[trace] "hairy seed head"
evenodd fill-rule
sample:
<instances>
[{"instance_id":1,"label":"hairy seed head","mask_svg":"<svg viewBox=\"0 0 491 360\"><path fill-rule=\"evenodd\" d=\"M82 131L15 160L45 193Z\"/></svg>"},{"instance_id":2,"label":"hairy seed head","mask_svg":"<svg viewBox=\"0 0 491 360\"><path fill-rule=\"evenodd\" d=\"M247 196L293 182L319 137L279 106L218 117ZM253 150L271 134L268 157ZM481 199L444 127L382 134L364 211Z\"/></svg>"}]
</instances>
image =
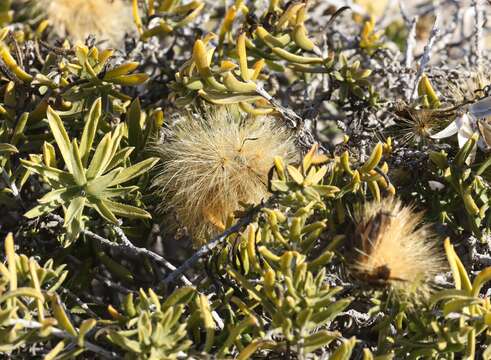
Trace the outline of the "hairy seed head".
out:
<instances>
[{"instance_id":1,"label":"hairy seed head","mask_svg":"<svg viewBox=\"0 0 491 360\"><path fill-rule=\"evenodd\" d=\"M289 131L275 124L274 117L246 117L239 112L237 108L221 107L200 112L197 116L181 115L177 122L164 130L163 140L154 147L162 160L159 174L155 178L153 184L163 199L161 209L173 211L181 225L186 227L196 245L202 243L212 236L223 230L228 218L236 211L240 209L240 203L256 204L268 197L267 185L269 172L273 165L274 156L280 156L288 163L294 158L296 152L293 140Z\"/></svg>"},{"instance_id":2,"label":"hairy seed head","mask_svg":"<svg viewBox=\"0 0 491 360\"><path fill-rule=\"evenodd\" d=\"M445 269L444 259L436 244L434 236L427 225L421 225L422 213L415 213L411 207L403 206L399 199L387 198L379 203L373 202L367 203L357 215L357 231L356 260L353 266L353 272L358 278L367 282L372 285L389 286L398 294L408 298L419 299L426 296L431 292L433 279Z\"/></svg>"},{"instance_id":3,"label":"hairy seed head","mask_svg":"<svg viewBox=\"0 0 491 360\"><path fill-rule=\"evenodd\" d=\"M106 41L108 46L115 47L121 47L125 34L134 31L135 27L133 23L131 8L129 2L122 0L43 0L45 4L45 8L47 16L57 35L61 37L68 37L77 42L86 40L87 36L92 34L96 36L97 40L102 40Z\"/></svg>"}]
</instances>

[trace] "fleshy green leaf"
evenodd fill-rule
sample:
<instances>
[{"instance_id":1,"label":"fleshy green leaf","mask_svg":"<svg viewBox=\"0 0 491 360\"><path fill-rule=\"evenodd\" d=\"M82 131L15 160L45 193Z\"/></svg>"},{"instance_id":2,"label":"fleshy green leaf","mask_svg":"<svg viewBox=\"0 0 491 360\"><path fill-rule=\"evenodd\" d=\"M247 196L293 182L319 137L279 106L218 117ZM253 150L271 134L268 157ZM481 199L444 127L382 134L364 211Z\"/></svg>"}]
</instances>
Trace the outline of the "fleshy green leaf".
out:
<instances>
[{"instance_id":1,"label":"fleshy green leaf","mask_svg":"<svg viewBox=\"0 0 491 360\"><path fill-rule=\"evenodd\" d=\"M11 144L16 146L21 138L24 136L23 133L29 117L29 113L23 113L20 117L13 132L11 140Z\"/></svg>"},{"instance_id":2,"label":"fleshy green leaf","mask_svg":"<svg viewBox=\"0 0 491 360\"><path fill-rule=\"evenodd\" d=\"M63 184L67 186L71 186L76 185L73 175L61 170L32 162L27 160L21 159L21 163L29 170L40 175L52 180L56 181L58 183Z\"/></svg>"},{"instance_id":3,"label":"fleshy green leaf","mask_svg":"<svg viewBox=\"0 0 491 360\"><path fill-rule=\"evenodd\" d=\"M104 199L100 201L112 212L117 215L119 215L124 217L131 218L150 219L151 217L150 213L137 207L123 204Z\"/></svg>"},{"instance_id":4,"label":"fleshy green leaf","mask_svg":"<svg viewBox=\"0 0 491 360\"><path fill-rule=\"evenodd\" d=\"M137 97L131 104L128 110L127 116L128 136L128 141L130 145L134 147L138 150L141 149L143 141L143 133L141 125L141 108L139 99Z\"/></svg>"},{"instance_id":5,"label":"fleshy green leaf","mask_svg":"<svg viewBox=\"0 0 491 360\"><path fill-rule=\"evenodd\" d=\"M25 218L31 219L36 218L45 214L53 212L54 210L60 206L60 204L53 202L52 203L46 204L41 204L33 208L24 214Z\"/></svg>"},{"instance_id":6,"label":"fleshy green leaf","mask_svg":"<svg viewBox=\"0 0 491 360\"><path fill-rule=\"evenodd\" d=\"M87 333L92 329L93 329L97 322L95 319L86 319L88 320L84 320L80 326L79 330L78 339L78 346L83 347L84 345L84 338Z\"/></svg>"},{"instance_id":7,"label":"fleshy green leaf","mask_svg":"<svg viewBox=\"0 0 491 360\"><path fill-rule=\"evenodd\" d=\"M91 161L86 175L88 179L92 179L104 172L106 166L109 162L111 158L111 150L113 145L113 141L111 133L107 133L100 142L97 147L94 155Z\"/></svg>"},{"instance_id":8,"label":"fleshy green leaf","mask_svg":"<svg viewBox=\"0 0 491 360\"><path fill-rule=\"evenodd\" d=\"M152 157L138 163L123 170L117 177L110 185L111 186L117 185L128 181L133 179L150 170L159 160L158 158Z\"/></svg>"},{"instance_id":9,"label":"fleshy green leaf","mask_svg":"<svg viewBox=\"0 0 491 360\"><path fill-rule=\"evenodd\" d=\"M125 337L114 331L110 331L107 336L110 341L119 346L122 348L135 353L141 353L141 350L140 343L137 341L132 340Z\"/></svg>"},{"instance_id":10,"label":"fleshy green leaf","mask_svg":"<svg viewBox=\"0 0 491 360\"><path fill-rule=\"evenodd\" d=\"M62 195L67 191L67 188L62 188L54 190L44 195L42 198L38 199L39 204L47 204L53 202L61 202Z\"/></svg>"},{"instance_id":11,"label":"fleshy green leaf","mask_svg":"<svg viewBox=\"0 0 491 360\"><path fill-rule=\"evenodd\" d=\"M58 114L50 107L48 105L47 112L47 116L50 128L62 156L68 169L71 173L71 165L72 163L70 157L70 141L67 133L65 129L62 121Z\"/></svg>"},{"instance_id":12,"label":"fleshy green leaf","mask_svg":"<svg viewBox=\"0 0 491 360\"><path fill-rule=\"evenodd\" d=\"M85 174L85 170L83 167L82 162L79 151L78 145L76 139L74 139L71 145L71 155L70 157L72 162L72 166L71 164L73 176L77 184L81 186L85 185L87 183L87 179Z\"/></svg>"},{"instance_id":13,"label":"fleshy green leaf","mask_svg":"<svg viewBox=\"0 0 491 360\"><path fill-rule=\"evenodd\" d=\"M82 164L85 166L87 165L90 152L96 133L98 127L98 123L101 115L101 98L98 98L93 104L90 110L82 135L80 145L80 152L82 160Z\"/></svg>"},{"instance_id":14,"label":"fleshy green leaf","mask_svg":"<svg viewBox=\"0 0 491 360\"><path fill-rule=\"evenodd\" d=\"M85 197L80 196L73 199L68 207L66 213L65 211L65 216L64 223L65 221L65 226L68 226L73 220L78 218L82 215L83 209L85 205L86 199Z\"/></svg>"},{"instance_id":15,"label":"fleshy green leaf","mask_svg":"<svg viewBox=\"0 0 491 360\"><path fill-rule=\"evenodd\" d=\"M18 149L13 145L8 143L0 143L0 153L18 153Z\"/></svg>"},{"instance_id":16,"label":"fleshy green leaf","mask_svg":"<svg viewBox=\"0 0 491 360\"><path fill-rule=\"evenodd\" d=\"M116 224L118 224L118 220L114 214L107 206L103 201L99 200L96 201L92 203L92 205L97 212L107 221Z\"/></svg>"},{"instance_id":17,"label":"fleshy green leaf","mask_svg":"<svg viewBox=\"0 0 491 360\"><path fill-rule=\"evenodd\" d=\"M127 147L123 149L117 152L116 152L108 166L107 165L106 171L109 171L122 164L127 160L133 151L135 149L132 147Z\"/></svg>"},{"instance_id":18,"label":"fleshy green leaf","mask_svg":"<svg viewBox=\"0 0 491 360\"><path fill-rule=\"evenodd\" d=\"M122 170L121 168L117 168L107 174L93 179L88 181L86 188L87 194L91 196L98 197L103 193L118 176Z\"/></svg>"}]
</instances>

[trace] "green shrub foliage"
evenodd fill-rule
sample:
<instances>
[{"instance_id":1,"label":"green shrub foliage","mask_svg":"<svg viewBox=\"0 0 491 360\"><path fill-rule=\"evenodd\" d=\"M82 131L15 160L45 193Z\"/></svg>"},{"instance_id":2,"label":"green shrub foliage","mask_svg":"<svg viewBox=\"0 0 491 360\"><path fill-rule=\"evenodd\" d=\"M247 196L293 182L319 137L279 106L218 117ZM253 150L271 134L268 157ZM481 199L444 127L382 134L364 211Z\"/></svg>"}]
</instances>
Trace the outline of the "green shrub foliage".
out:
<instances>
[{"instance_id":1,"label":"green shrub foliage","mask_svg":"<svg viewBox=\"0 0 491 360\"><path fill-rule=\"evenodd\" d=\"M377 5L359 0L351 8L330 6L330 1L241 0L222 2L167 0L87 0L84 6L64 0L0 0L0 342L0 357L56 359L464 359L491 358L490 341L491 322L490 181L490 69L480 16L476 16L476 31L460 43L450 45L445 21L427 30L428 13L418 21L392 14L391 1L382 22ZM197 240L167 199L185 194L186 204L193 204L191 191L178 185L191 183L207 191L205 199L220 198L222 209L241 203L234 213L221 214L212 201L196 208L179 208L179 213L188 212L214 230ZM259 137L263 128L279 132L290 141L287 158L271 155L265 165ZM246 198L252 184L261 183L268 195L256 203L247 204L229 196ZM247 168L256 181L244 186L241 174L230 175L230 162ZM165 141L190 142L175 152L187 158L162 154ZM230 129L216 129L206 121L214 116L228 117L216 124L241 123ZM166 173L162 185L163 157L172 162L175 174ZM90 24L97 36L78 42ZM463 48L466 60L450 54L452 48ZM427 43L414 58L415 46L426 36ZM114 21L106 9L116 9L122 21ZM243 139L238 149L236 139L219 138L221 133ZM472 5L479 15L483 5L477 0ZM235 154L224 160L212 154ZM182 122L200 121L199 128ZM445 10L428 1L437 13ZM468 6L456 4L461 14ZM188 181L176 181L187 173Z\"/></svg>"}]
</instances>

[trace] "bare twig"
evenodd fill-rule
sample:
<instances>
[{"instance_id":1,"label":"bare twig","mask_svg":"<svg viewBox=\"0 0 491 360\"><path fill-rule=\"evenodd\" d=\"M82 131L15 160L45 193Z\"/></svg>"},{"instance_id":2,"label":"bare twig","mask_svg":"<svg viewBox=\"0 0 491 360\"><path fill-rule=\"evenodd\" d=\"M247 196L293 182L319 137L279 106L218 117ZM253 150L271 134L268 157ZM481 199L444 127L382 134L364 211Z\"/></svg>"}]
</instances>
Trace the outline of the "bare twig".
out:
<instances>
[{"instance_id":1,"label":"bare twig","mask_svg":"<svg viewBox=\"0 0 491 360\"><path fill-rule=\"evenodd\" d=\"M75 51L70 49L60 48L62 47L57 47L53 46L46 42L41 40L38 40L39 44L43 47L54 52L55 54L63 56L72 55L76 54L75 53Z\"/></svg>"},{"instance_id":2,"label":"bare twig","mask_svg":"<svg viewBox=\"0 0 491 360\"><path fill-rule=\"evenodd\" d=\"M83 310L87 312L88 315L94 318L98 317L96 313L91 310L89 306L85 303L75 294L68 289L63 287L59 288L60 293L64 294L78 304Z\"/></svg>"},{"instance_id":3,"label":"bare twig","mask_svg":"<svg viewBox=\"0 0 491 360\"><path fill-rule=\"evenodd\" d=\"M269 94L263 87L257 86L256 90L258 94L259 94L271 103L275 108L278 111L290 122L289 125L293 128L297 128L302 121L302 118L292 110L283 106L283 105Z\"/></svg>"},{"instance_id":4,"label":"bare twig","mask_svg":"<svg viewBox=\"0 0 491 360\"><path fill-rule=\"evenodd\" d=\"M8 34L9 41L13 44L15 51L16 56L18 64L21 68L24 68L24 64L23 55L21 51L18 43L12 31L9 31Z\"/></svg>"},{"instance_id":5,"label":"bare twig","mask_svg":"<svg viewBox=\"0 0 491 360\"><path fill-rule=\"evenodd\" d=\"M124 246L139 255L143 255L153 260L158 263L162 264L172 271L176 271L176 267L164 258L161 256L147 249L134 246L129 240L120 227L114 226L116 232L122 241ZM183 275L180 277L184 284L188 285L192 285L191 281L190 281Z\"/></svg>"},{"instance_id":6,"label":"bare twig","mask_svg":"<svg viewBox=\"0 0 491 360\"><path fill-rule=\"evenodd\" d=\"M127 237L123 230L118 226L113 226L114 229L116 233L120 238L123 244L123 245L131 247L133 247L133 245Z\"/></svg>"},{"instance_id":7,"label":"bare twig","mask_svg":"<svg viewBox=\"0 0 491 360\"><path fill-rule=\"evenodd\" d=\"M346 311L339 314L339 316L345 315L346 316L350 317L356 323L358 327L366 327L371 326L379 319L383 316L383 313L379 312L373 315L369 315L365 313L360 312L353 309L350 309Z\"/></svg>"},{"instance_id":8,"label":"bare twig","mask_svg":"<svg viewBox=\"0 0 491 360\"><path fill-rule=\"evenodd\" d=\"M420 80L420 79L424 72L426 67L430 61L432 49L436 39L439 33L439 18L437 14L435 22L431 31L430 36L428 42L425 47L423 54L419 62L419 67L414 83L411 98L413 101L416 97L417 91L417 86Z\"/></svg>"},{"instance_id":9,"label":"bare twig","mask_svg":"<svg viewBox=\"0 0 491 360\"><path fill-rule=\"evenodd\" d=\"M174 272L177 268L174 266L160 255L157 254L147 249L138 247L134 245L129 241L120 228L116 227L120 230L115 229L117 234L122 238L123 244L118 244L88 230L81 231L87 236L95 240L102 245L106 246L118 252L134 258L137 258L141 256L144 256L152 260L165 266ZM61 224L63 224L63 219L59 216L55 214L49 214L49 218L50 217ZM187 285L193 285L184 275L180 277L183 282ZM123 233L124 238L120 235Z\"/></svg>"},{"instance_id":10,"label":"bare twig","mask_svg":"<svg viewBox=\"0 0 491 360\"><path fill-rule=\"evenodd\" d=\"M409 32L407 39L407 43L405 53L405 67L409 69L412 65L413 59L414 54L413 54L416 43L416 26L418 18L418 17L415 16L408 25L410 29Z\"/></svg>"},{"instance_id":11,"label":"bare twig","mask_svg":"<svg viewBox=\"0 0 491 360\"><path fill-rule=\"evenodd\" d=\"M323 145L317 140L310 130L308 125L301 116L291 109L284 106L276 99L269 94L263 87L258 85L256 88L256 92L270 102L277 111L281 113L283 117L287 122L287 126L293 129L295 129L297 137L297 141L300 146L307 152L313 145L317 144L321 150L327 153L327 151Z\"/></svg>"},{"instance_id":12,"label":"bare twig","mask_svg":"<svg viewBox=\"0 0 491 360\"><path fill-rule=\"evenodd\" d=\"M231 227L227 229L221 234L216 237L211 241L203 246L195 253L189 258L173 272L166 277L163 281L164 285L167 285L171 283L184 272L192 267L203 257L208 254L225 241L225 240L229 235L238 231L244 226L249 224L253 219L255 215L264 205L255 207L248 215L240 219L236 224Z\"/></svg>"},{"instance_id":13,"label":"bare twig","mask_svg":"<svg viewBox=\"0 0 491 360\"><path fill-rule=\"evenodd\" d=\"M121 293L126 294L133 293L136 291L133 291L109 279L108 278L97 273L95 273L93 277L102 283L109 288L111 288ZM78 265L82 265L82 262L75 257L71 255L68 255L68 259L74 263Z\"/></svg>"},{"instance_id":14,"label":"bare twig","mask_svg":"<svg viewBox=\"0 0 491 360\"><path fill-rule=\"evenodd\" d=\"M475 12L476 20L474 24L474 31L475 35L474 40L474 46L473 50L474 60L476 65L480 66L482 65L483 51L483 38L484 16L482 0L473 0L472 3Z\"/></svg>"},{"instance_id":15,"label":"bare twig","mask_svg":"<svg viewBox=\"0 0 491 360\"><path fill-rule=\"evenodd\" d=\"M487 255L480 254L476 253L473 257L473 260L476 261L483 266L491 266L491 256Z\"/></svg>"},{"instance_id":16,"label":"bare twig","mask_svg":"<svg viewBox=\"0 0 491 360\"><path fill-rule=\"evenodd\" d=\"M398 5L399 5L400 15L401 15L403 19L407 26L408 25L411 23L411 20L408 14L405 6L402 0L399 0Z\"/></svg>"}]
</instances>

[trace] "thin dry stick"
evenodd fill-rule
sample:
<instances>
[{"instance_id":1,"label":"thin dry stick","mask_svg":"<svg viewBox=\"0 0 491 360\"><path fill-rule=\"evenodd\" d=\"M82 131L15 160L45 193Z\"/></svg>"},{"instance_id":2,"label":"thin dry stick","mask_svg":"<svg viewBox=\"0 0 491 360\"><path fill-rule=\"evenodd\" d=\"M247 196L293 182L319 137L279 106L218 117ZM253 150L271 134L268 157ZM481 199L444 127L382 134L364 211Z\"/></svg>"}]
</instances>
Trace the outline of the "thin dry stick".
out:
<instances>
[{"instance_id":1,"label":"thin dry stick","mask_svg":"<svg viewBox=\"0 0 491 360\"><path fill-rule=\"evenodd\" d=\"M248 225L253 219L255 214L266 205L264 203L263 205L255 207L248 215L242 218L234 225L227 229L221 234L216 237L210 242L203 246L174 271L166 277L163 281L163 285L168 285L171 283L184 272L194 266L194 264L226 240L229 235L238 231L244 226Z\"/></svg>"},{"instance_id":2,"label":"thin dry stick","mask_svg":"<svg viewBox=\"0 0 491 360\"><path fill-rule=\"evenodd\" d=\"M75 302L85 311L86 311L88 315L94 318L97 318L98 316L96 313L91 310L89 306L85 303L75 294L68 289L63 287L59 288L60 293L64 294Z\"/></svg>"},{"instance_id":3,"label":"thin dry stick","mask_svg":"<svg viewBox=\"0 0 491 360\"><path fill-rule=\"evenodd\" d=\"M292 110L283 106L280 102L271 96L262 86L258 85L256 88L256 92L270 102L275 108L278 111L282 114L285 119L289 121L289 126L293 128L297 128L300 123L302 122L302 118Z\"/></svg>"},{"instance_id":4,"label":"thin dry stick","mask_svg":"<svg viewBox=\"0 0 491 360\"><path fill-rule=\"evenodd\" d=\"M122 240L124 244L118 244L88 230L82 230L82 233L91 238L97 241L101 244L126 255L135 258L137 258L142 255L147 257L158 263L162 264L174 272L177 269L171 263L161 256L147 249L135 246L129 241L123 231L119 227L115 227L115 231ZM63 219L59 216L55 214L49 214L49 217L62 224L64 223ZM183 275L180 277L184 284L189 285L193 284Z\"/></svg>"},{"instance_id":5,"label":"thin dry stick","mask_svg":"<svg viewBox=\"0 0 491 360\"><path fill-rule=\"evenodd\" d=\"M303 118L294 111L288 107L284 107L280 102L269 94L262 86L258 85L256 88L256 92L264 98L271 103L276 110L281 113L283 117L286 121L288 127L293 129L296 131L298 144L301 145L307 152L313 145L317 144L319 147L319 149L326 153L328 152L326 148L319 142L317 140L308 127Z\"/></svg>"},{"instance_id":6,"label":"thin dry stick","mask_svg":"<svg viewBox=\"0 0 491 360\"><path fill-rule=\"evenodd\" d=\"M483 34L484 20L483 5L481 0L473 0L472 5L475 11L476 19L474 26L475 37L474 40L474 45L475 63L478 67L482 65L483 45Z\"/></svg>"},{"instance_id":7,"label":"thin dry stick","mask_svg":"<svg viewBox=\"0 0 491 360\"><path fill-rule=\"evenodd\" d=\"M439 28L439 16L437 15L427 43L424 49L424 51L419 63L419 67L418 71L416 75L414 86L412 92L411 98L413 101L416 97L418 84L429 62L430 62L432 49L438 36L440 31Z\"/></svg>"},{"instance_id":8,"label":"thin dry stick","mask_svg":"<svg viewBox=\"0 0 491 360\"><path fill-rule=\"evenodd\" d=\"M409 69L412 65L414 54L413 54L416 43L416 27L418 18L416 15L411 21L409 25L410 25L410 30L407 39L407 46L405 52L405 67Z\"/></svg>"},{"instance_id":9,"label":"thin dry stick","mask_svg":"<svg viewBox=\"0 0 491 360\"><path fill-rule=\"evenodd\" d=\"M9 41L13 44L15 51L16 59L20 68L24 69L24 58L19 46L19 45L12 31L9 31L8 33L8 37Z\"/></svg>"},{"instance_id":10,"label":"thin dry stick","mask_svg":"<svg viewBox=\"0 0 491 360\"><path fill-rule=\"evenodd\" d=\"M139 254L146 256L150 258L156 262L164 265L173 272L177 268L164 258L161 256L147 249L134 246L129 240L120 227L114 226L116 232L123 242L123 245L128 248L132 249ZM191 281L190 281L182 274L181 279L185 285L192 285Z\"/></svg>"},{"instance_id":11,"label":"thin dry stick","mask_svg":"<svg viewBox=\"0 0 491 360\"><path fill-rule=\"evenodd\" d=\"M93 275L95 279L102 283L109 288L111 288L124 294L135 293L136 291L131 290L111 280L104 276L97 273ZM82 262L75 257L76 256L68 255L69 260L77 265L81 266Z\"/></svg>"}]
</instances>

